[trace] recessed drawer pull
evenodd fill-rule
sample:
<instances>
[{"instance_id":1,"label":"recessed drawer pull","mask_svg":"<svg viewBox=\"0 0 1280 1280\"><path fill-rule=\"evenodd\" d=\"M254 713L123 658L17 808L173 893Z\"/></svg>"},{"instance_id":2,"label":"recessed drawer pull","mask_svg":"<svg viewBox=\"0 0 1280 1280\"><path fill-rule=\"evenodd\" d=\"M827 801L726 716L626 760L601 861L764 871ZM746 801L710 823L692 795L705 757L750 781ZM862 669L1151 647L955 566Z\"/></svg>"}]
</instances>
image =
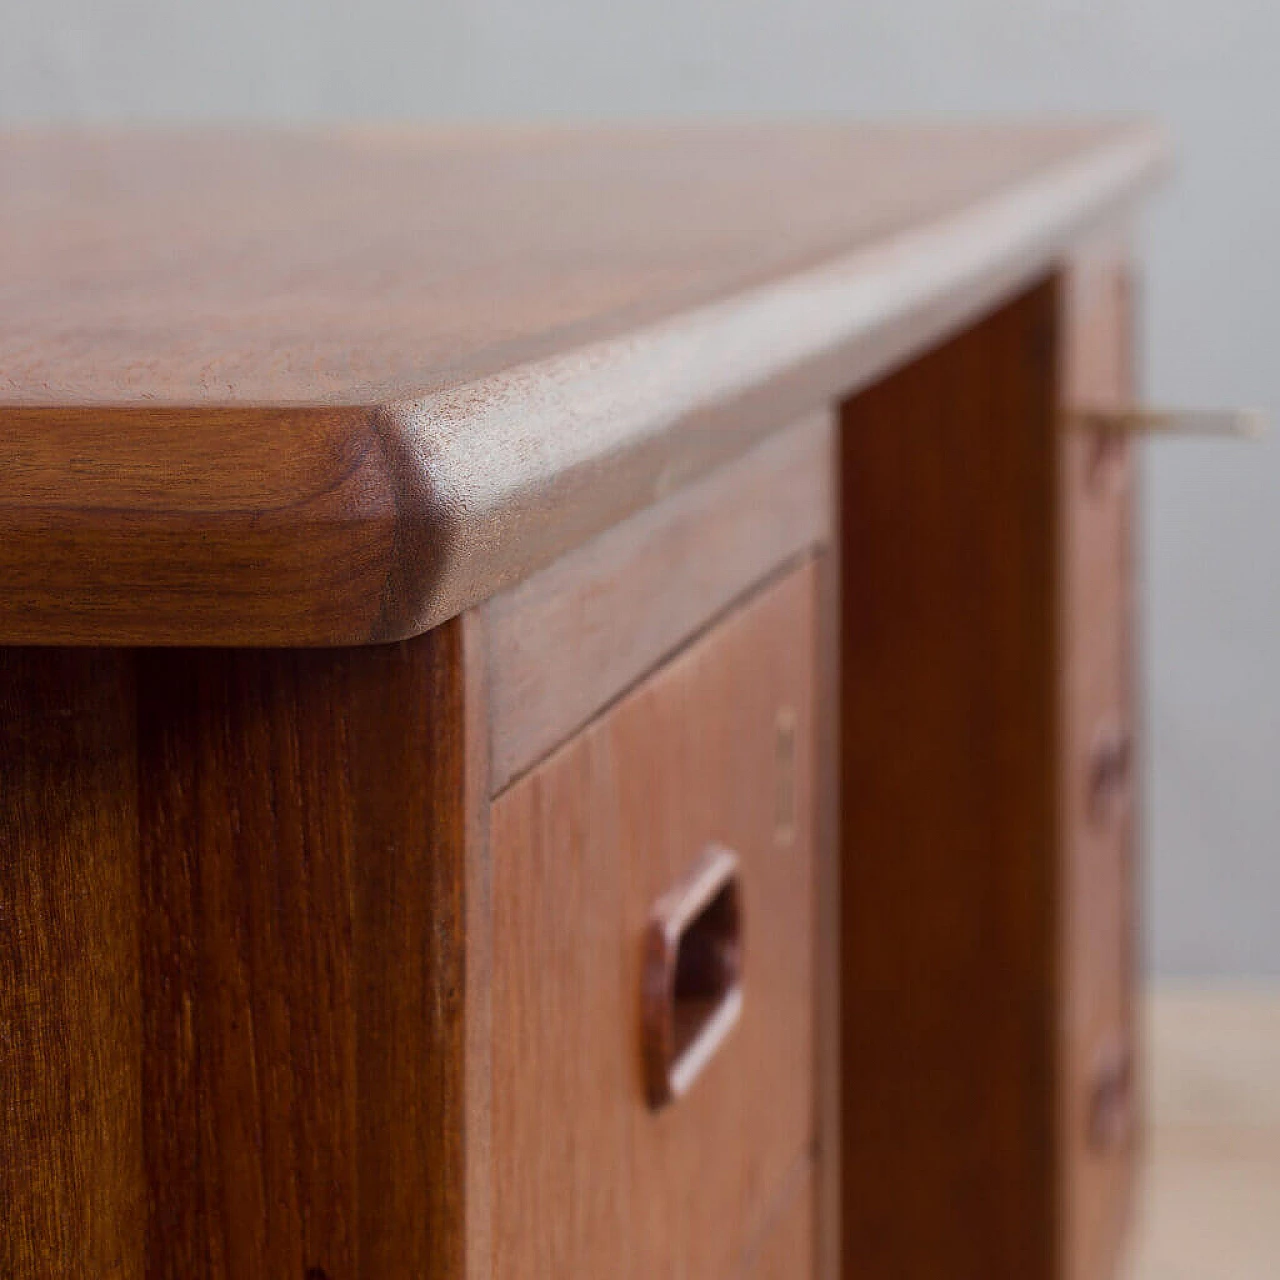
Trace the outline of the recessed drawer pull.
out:
<instances>
[{"instance_id":1,"label":"recessed drawer pull","mask_svg":"<svg viewBox=\"0 0 1280 1280\"><path fill-rule=\"evenodd\" d=\"M1097 1153L1109 1153L1123 1148L1129 1141L1133 1126L1133 1080L1132 1055L1126 1044L1117 1039L1105 1042L1096 1055L1090 1085L1089 1110L1089 1144Z\"/></svg>"},{"instance_id":2,"label":"recessed drawer pull","mask_svg":"<svg viewBox=\"0 0 1280 1280\"><path fill-rule=\"evenodd\" d=\"M1096 732L1091 754L1088 778L1088 808L1090 816L1097 824L1106 821L1111 814L1121 809L1128 799L1132 764L1132 738L1128 730L1117 721L1107 721Z\"/></svg>"},{"instance_id":3,"label":"recessed drawer pull","mask_svg":"<svg viewBox=\"0 0 1280 1280\"><path fill-rule=\"evenodd\" d=\"M642 983L642 1044L648 1102L655 1110L682 1096L726 1038L741 1013L742 913L738 857L731 849L713 845L700 857L686 878L661 897L652 910L646 936Z\"/></svg>"},{"instance_id":4,"label":"recessed drawer pull","mask_svg":"<svg viewBox=\"0 0 1280 1280\"><path fill-rule=\"evenodd\" d=\"M1071 429L1124 435L1215 436L1256 439L1265 434L1266 424L1264 415L1259 411L1239 409L1169 409L1136 407L1110 408L1074 408L1066 414L1066 425Z\"/></svg>"}]
</instances>

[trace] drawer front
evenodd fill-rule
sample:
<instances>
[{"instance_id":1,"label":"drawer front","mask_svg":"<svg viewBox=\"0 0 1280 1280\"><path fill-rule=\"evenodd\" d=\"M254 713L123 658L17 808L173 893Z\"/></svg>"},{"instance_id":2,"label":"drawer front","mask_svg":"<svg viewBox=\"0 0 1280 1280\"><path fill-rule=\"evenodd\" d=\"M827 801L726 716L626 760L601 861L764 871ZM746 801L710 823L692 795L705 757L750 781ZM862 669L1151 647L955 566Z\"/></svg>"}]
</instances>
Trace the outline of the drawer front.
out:
<instances>
[{"instance_id":1,"label":"drawer front","mask_svg":"<svg viewBox=\"0 0 1280 1280\"><path fill-rule=\"evenodd\" d=\"M1135 717L1133 637L1133 520L1136 460L1128 440L1074 431L1062 439L1063 541L1063 643L1064 1059L1062 1106L1067 1275L1089 1280L1111 1274L1116 1265L1126 1219L1137 1113L1135 1022ZM1084 259L1069 277L1067 390L1074 404L1123 404L1131 398L1130 285L1122 260Z\"/></svg>"},{"instance_id":2,"label":"drawer front","mask_svg":"<svg viewBox=\"0 0 1280 1280\"><path fill-rule=\"evenodd\" d=\"M503 1276L739 1276L812 1146L814 568L807 563L761 592L498 797L491 810L494 940L492 1097L494 1275ZM642 983L651 913L711 847L735 853L742 917L741 1016L684 1095L657 1110L649 1103L642 1047Z\"/></svg>"},{"instance_id":3,"label":"drawer front","mask_svg":"<svg viewBox=\"0 0 1280 1280\"><path fill-rule=\"evenodd\" d=\"M765 1238L752 1252L742 1274L744 1280L788 1280L815 1275L816 1264L814 1230L816 1208L814 1178L807 1168L800 1183L787 1192L776 1214L770 1221Z\"/></svg>"}]
</instances>

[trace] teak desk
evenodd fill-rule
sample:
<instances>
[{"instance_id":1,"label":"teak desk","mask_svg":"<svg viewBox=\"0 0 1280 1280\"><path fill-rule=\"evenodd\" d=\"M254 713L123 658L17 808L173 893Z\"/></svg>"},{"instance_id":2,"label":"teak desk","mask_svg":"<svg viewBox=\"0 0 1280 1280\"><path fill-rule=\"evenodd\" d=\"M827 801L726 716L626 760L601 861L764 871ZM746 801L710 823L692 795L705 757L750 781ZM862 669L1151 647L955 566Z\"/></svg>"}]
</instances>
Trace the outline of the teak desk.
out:
<instances>
[{"instance_id":1,"label":"teak desk","mask_svg":"<svg viewBox=\"0 0 1280 1280\"><path fill-rule=\"evenodd\" d=\"M1164 158L1145 127L862 127L799 125L577 130L15 134L0 142L0 1274L9 1279L418 1280L871 1277L1094 1280L1109 1275L1122 1233L1134 1146L1131 554L1134 460L1119 434L1073 427L1069 411L1123 409L1133 396L1126 220Z\"/></svg>"}]
</instances>

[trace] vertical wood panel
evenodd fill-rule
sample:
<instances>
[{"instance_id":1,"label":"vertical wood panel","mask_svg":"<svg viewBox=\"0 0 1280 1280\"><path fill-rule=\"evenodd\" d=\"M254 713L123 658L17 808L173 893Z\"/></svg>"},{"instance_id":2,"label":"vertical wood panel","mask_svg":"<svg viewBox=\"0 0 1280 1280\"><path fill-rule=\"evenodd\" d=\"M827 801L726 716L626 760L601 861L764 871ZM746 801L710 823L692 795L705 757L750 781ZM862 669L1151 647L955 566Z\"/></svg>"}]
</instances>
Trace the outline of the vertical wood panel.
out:
<instances>
[{"instance_id":1,"label":"vertical wood panel","mask_svg":"<svg viewBox=\"0 0 1280 1280\"><path fill-rule=\"evenodd\" d=\"M490 1280L493 1262L492 1130L493 1126L492 1068L494 919L490 843L492 764L489 752L491 713L488 661L489 641L483 610L475 609L460 617L460 655L463 703L462 846L454 852L463 863L465 952L464 957L464 1101L462 1121L464 1171L462 1192L464 1280ZM441 788L448 786L448 779L441 774Z\"/></svg>"},{"instance_id":2,"label":"vertical wood panel","mask_svg":"<svg viewBox=\"0 0 1280 1280\"><path fill-rule=\"evenodd\" d=\"M146 1146L152 1201L148 1244L152 1276L248 1278L382 1276L457 1277L464 1262L463 1141L464 1068L463 866L465 821L460 623L417 640L383 648L327 652L182 651L153 655L142 668L139 718L144 911Z\"/></svg>"},{"instance_id":3,"label":"vertical wood panel","mask_svg":"<svg viewBox=\"0 0 1280 1280\"><path fill-rule=\"evenodd\" d=\"M128 656L115 652L0 649L0 1275L28 1280L61 1280L74 1276L141 1280L145 1191L139 1125L141 1113L139 984L137 978L138 910L132 684Z\"/></svg>"},{"instance_id":4,"label":"vertical wood panel","mask_svg":"<svg viewBox=\"0 0 1280 1280\"><path fill-rule=\"evenodd\" d=\"M840 553L837 539L815 556L817 583L816 729L817 735L815 844L817 899L815 915L815 1099L817 1119L814 1180L816 1215L814 1250L815 1274L822 1280L836 1280L841 1274L842 1221L841 1188L842 1145L841 984L841 760ZM834 435L831 444L833 474L838 474L839 442Z\"/></svg>"},{"instance_id":5,"label":"vertical wood panel","mask_svg":"<svg viewBox=\"0 0 1280 1280\"><path fill-rule=\"evenodd\" d=\"M356 962L359 985L357 1012L360 1152L360 1274L453 1277L461 1275L465 1258L464 1211L465 1018L464 1007L466 804L460 622L442 628L429 647L416 642L382 650L377 660L355 653L356 674L350 698L351 779L357 802Z\"/></svg>"},{"instance_id":6,"label":"vertical wood panel","mask_svg":"<svg viewBox=\"0 0 1280 1280\"><path fill-rule=\"evenodd\" d=\"M1072 430L1061 440L1062 536L1062 827L1064 844L1062 933L1064 984L1061 1051L1065 1065L1060 1117L1064 1163L1063 1272L1072 1280L1111 1275L1119 1261L1130 1209L1140 1076L1135 1015L1137 968L1136 824L1138 751L1130 749L1128 798L1100 819L1090 812L1089 793L1092 754L1103 726L1120 725L1138 742L1133 604L1135 589L1134 533L1139 451L1129 442ZM1063 306L1064 385L1068 403L1103 407L1130 404L1134 393L1132 278L1123 244L1101 243L1082 250L1066 273ZM1131 1132L1101 1148L1091 1137L1093 1083L1101 1063L1119 1049L1129 1054Z\"/></svg>"},{"instance_id":7,"label":"vertical wood panel","mask_svg":"<svg viewBox=\"0 0 1280 1280\"><path fill-rule=\"evenodd\" d=\"M1058 290L1049 281L844 406L842 428L843 1081L844 1274L972 1280L1031 1280L1052 1274L1055 1233L1054 1140L1056 763L1055 362Z\"/></svg>"},{"instance_id":8,"label":"vertical wood panel","mask_svg":"<svg viewBox=\"0 0 1280 1280\"><path fill-rule=\"evenodd\" d=\"M324 746L338 712L331 671L299 672L297 659L260 653L159 654L148 667L140 693L141 805L146 922L144 951L146 1132L153 1200L150 1246L153 1273L166 1276L298 1275L314 1262L337 1271L354 1269L356 1205L351 793Z\"/></svg>"}]
</instances>

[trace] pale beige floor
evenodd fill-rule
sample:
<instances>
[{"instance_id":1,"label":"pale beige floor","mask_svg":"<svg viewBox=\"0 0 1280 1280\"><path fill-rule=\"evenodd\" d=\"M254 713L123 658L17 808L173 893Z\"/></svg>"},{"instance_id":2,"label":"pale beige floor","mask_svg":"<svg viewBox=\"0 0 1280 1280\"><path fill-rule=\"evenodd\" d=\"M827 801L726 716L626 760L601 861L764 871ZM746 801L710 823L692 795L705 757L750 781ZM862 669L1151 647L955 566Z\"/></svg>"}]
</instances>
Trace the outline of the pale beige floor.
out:
<instances>
[{"instance_id":1,"label":"pale beige floor","mask_svg":"<svg viewBox=\"0 0 1280 1280\"><path fill-rule=\"evenodd\" d=\"M1162 989L1149 998L1147 1013L1147 1149L1129 1280L1280 1280L1280 985L1274 986Z\"/></svg>"}]
</instances>

